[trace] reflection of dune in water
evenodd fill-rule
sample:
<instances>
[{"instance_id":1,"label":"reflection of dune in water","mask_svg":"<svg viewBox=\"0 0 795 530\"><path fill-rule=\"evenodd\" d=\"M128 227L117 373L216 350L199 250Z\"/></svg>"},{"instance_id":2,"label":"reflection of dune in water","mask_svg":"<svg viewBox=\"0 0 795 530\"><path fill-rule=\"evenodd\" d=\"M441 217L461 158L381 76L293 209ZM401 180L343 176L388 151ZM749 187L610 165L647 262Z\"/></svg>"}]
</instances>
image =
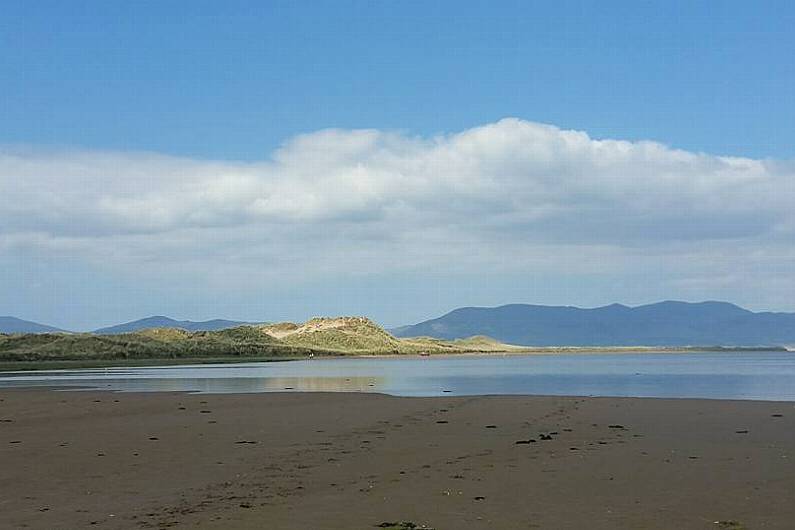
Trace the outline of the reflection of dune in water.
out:
<instances>
[{"instance_id":1,"label":"reflection of dune in water","mask_svg":"<svg viewBox=\"0 0 795 530\"><path fill-rule=\"evenodd\" d=\"M213 393L248 393L293 391L318 392L378 392L385 388L386 377L332 377L264 377L260 378L242 377L216 378L138 378L125 379L67 378L56 380L26 381L16 381L4 382L0 387L45 386L92 390L104 390L128 392L190 392Z\"/></svg>"},{"instance_id":2,"label":"reflection of dune in water","mask_svg":"<svg viewBox=\"0 0 795 530\"><path fill-rule=\"evenodd\" d=\"M386 378L382 377L354 377L276 377L259 380L262 383L264 391L276 391L288 389L299 391L348 391L352 392L359 391L376 391L384 386Z\"/></svg>"},{"instance_id":3,"label":"reflection of dune in water","mask_svg":"<svg viewBox=\"0 0 795 530\"><path fill-rule=\"evenodd\" d=\"M144 379L115 382L107 386L113 389L132 391L140 390L149 391L184 391L214 393L246 393L269 392L298 391L318 391L333 392L337 391L356 392L371 392L378 391L385 386L386 377L335 377L289 377L237 378ZM101 388L106 385L98 384L94 388Z\"/></svg>"}]
</instances>

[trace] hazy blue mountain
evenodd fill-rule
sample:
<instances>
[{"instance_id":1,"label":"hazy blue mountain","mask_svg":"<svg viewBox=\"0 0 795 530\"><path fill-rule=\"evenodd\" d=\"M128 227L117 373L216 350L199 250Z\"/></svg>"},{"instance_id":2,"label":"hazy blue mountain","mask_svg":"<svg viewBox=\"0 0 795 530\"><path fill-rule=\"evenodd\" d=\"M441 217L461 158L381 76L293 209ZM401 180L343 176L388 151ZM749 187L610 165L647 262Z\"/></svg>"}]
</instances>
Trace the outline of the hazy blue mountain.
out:
<instances>
[{"instance_id":1,"label":"hazy blue mountain","mask_svg":"<svg viewBox=\"0 0 795 530\"><path fill-rule=\"evenodd\" d=\"M727 345L746 346L795 344L795 313L752 312L732 304L723 302L708 302L694 303L668 301L634 307L617 304L590 309L567 306L550 306L515 304L491 308L471 307L457 309L441 317L410 326L404 326L392 331L399 337L428 336L446 339L462 338L477 335L486 335L507 343L538 346L565 345L577 346L664 345Z\"/></svg>"},{"instance_id":2,"label":"hazy blue mountain","mask_svg":"<svg viewBox=\"0 0 795 530\"><path fill-rule=\"evenodd\" d=\"M158 328L179 328L191 331L212 331L236 327L249 323L243 322L217 319L199 322L189 321L179 321L163 316L154 316L130 322L103 328L93 331L97 334L116 334L133 332L145 329Z\"/></svg>"},{"instance_id":3,"label":"hazy blue mountain","mask_svg":"<svg viewBox=\"0 0 795 530\"><path fill-rule=\"evenodd\" d=\"M35 322L27 321L18 318L7 316L0 316L0 333L38 333L59 332L63 332L63 330L51 326L40 324Z\"/></svg>"}]
</instances>

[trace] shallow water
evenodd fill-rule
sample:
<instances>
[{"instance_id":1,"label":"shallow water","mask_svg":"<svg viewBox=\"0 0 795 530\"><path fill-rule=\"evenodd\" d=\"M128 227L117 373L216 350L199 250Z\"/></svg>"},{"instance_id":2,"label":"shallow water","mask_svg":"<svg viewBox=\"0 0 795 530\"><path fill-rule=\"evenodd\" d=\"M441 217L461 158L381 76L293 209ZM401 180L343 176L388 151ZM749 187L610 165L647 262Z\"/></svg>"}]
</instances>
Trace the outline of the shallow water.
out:
<instances>
[{"instance_id":1,"label":"shallow water","mask_svg":"<svg viewBox=\"0 0 795 530\"><path fill-rule=\"evenodd\" d=\"M301 391L341 391L378 392L401 396L473 395L498 394L697 398L795 401L795 352L724 352L643 354L545 355L511 355L453 356L422 358L348 358L259 363L94 369L30 372L0 372L0 388L45 386L74 387L118 391L183 391L207 393L235 393Z\"/></svg>"}]
</instances>

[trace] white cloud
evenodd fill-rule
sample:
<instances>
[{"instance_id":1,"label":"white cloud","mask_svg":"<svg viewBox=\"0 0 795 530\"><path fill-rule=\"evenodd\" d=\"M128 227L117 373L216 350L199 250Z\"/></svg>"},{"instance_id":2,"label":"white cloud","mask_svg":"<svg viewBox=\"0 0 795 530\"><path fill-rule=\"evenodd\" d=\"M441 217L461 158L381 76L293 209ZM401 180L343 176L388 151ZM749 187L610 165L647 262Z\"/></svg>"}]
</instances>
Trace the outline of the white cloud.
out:
<instances>
[{"instance_id":1,"label":"white cloud","mask_svg":"<svg viewBox=\"0 0 795 530\"><path fill-rule=\"evenodd\" d=\"M663 259L729 254L732 246L793 260L787 245L795 228L795 167L788 163L687 152L656 143L591 139L587 134L512 118L453 134L426 139L376 130L326 130L292 138L267 161L252 163L199 160L146 153L74 152L0 150L0 252L80 257L110 266L192 268L197 270L256 271L265 267L275 275L321 274L335 271L414 270L430 267L478 270L481 266L525 270L638 266L647 254Z\"/></svg>"}]
</instances>

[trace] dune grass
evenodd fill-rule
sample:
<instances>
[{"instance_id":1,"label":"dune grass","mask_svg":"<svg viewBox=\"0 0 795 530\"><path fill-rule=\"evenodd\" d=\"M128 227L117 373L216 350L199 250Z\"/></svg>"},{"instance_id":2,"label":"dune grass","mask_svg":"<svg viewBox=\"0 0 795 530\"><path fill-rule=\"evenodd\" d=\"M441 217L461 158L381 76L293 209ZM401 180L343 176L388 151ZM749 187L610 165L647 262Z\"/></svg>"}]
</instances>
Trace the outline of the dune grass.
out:
<instances>
[{"instance_id":1,"label":"dune grass","mask_svg":"<svg viewBox=\"0 0 795 530\"><path fill-rule=\"evenodd\" d=\"M171 364L190 361L211 362L245 360L266 360L276 358L298 358L313 355L341 355L449 353L505 351L515 347L503 345L487 337L477 337L456 341L445 341L429 338L398 339L368 319L361 317L342 317L338 318L315 318L303 324L284 323L270 325L242 326L223 330L191 332L182 329L160 328L115 335L76 334L60 333L0 335L0 369L106 366L110 364Z\"/></svg>"},{"instance_id":2,"label":"dune grass","mask_svg":"<svg viewBox=\"0 0 795 530\"><path fill-rule=\"evenodd\" d=\"M213 357L219 358L226 357L299 356L313 353L305 348L282 344L263 333L237 328L215 332L187 332L183 330L147 330L140 332L116 335L70 334L10 335L0 336L0 362L50 361L76 361L155 359L175 359Z\"/></svg>"}]
</instances>

